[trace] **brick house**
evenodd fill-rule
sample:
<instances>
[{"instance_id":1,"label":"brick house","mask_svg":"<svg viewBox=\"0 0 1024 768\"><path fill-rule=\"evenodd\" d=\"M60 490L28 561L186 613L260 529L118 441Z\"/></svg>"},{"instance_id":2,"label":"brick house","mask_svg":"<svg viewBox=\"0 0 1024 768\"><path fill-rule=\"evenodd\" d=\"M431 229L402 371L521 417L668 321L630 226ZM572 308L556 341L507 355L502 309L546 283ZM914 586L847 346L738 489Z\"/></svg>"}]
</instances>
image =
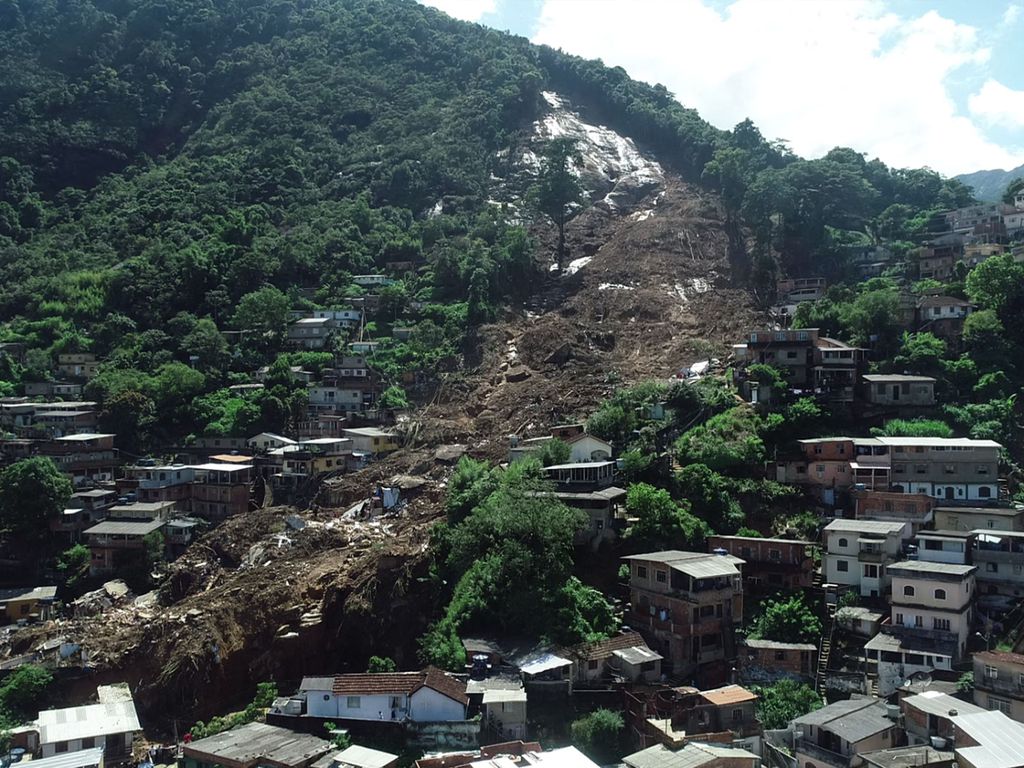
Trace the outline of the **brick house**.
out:
<instances>
[{"instance_id":1,"label":"brick house","mask_svg":"<svg viewBox=\"0 0 1024 768\"><path fill-rule=\"evenodd\" d=\"M718 554L726 553L743 560L744 587L754 591L765 590L769 591L782 588L795 590L811 588L815 567L811 543L806 541L717 535L708 538L707 545L710 552Z\"/></svg>"}]
</instances>

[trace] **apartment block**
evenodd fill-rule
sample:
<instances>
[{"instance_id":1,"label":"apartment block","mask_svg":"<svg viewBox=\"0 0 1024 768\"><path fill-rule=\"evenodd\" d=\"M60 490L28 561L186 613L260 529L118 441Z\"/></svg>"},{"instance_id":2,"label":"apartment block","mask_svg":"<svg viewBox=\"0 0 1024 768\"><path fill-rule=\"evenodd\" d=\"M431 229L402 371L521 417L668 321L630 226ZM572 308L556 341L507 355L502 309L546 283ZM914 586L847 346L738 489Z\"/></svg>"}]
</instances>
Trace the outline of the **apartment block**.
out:
<instances>
[{"instance_id":1,"label":"apartment block","mask_svg":"<svg viewBox=\"0 0 1024 768\"><path fill-rule=\"evenodd\" d=\"M902 557L903 543L909 536L909 524L899 522L837 519L827 525L823 533L825 549L823 556L824 579L826 583L854 587L862 597L884 597L889 590L891 579L887 569Z\"/></svg>"},{"instance_id":2,"label":"apartment block","mask_svg":"<svg viewBox=\"0 0 1024 768\"><path fill-rule=\"evenodd\" d=\"M1001 445L994 441L959 438L882 437L877 440L890 449L891 467L891 489L911 493L923 493L948 503L965 503L994 500L998 499L998 470Z\"/></svg>"},{"instance_id":3,"label":"apartment block","mask_svg":"<svg viewBox=\"0 0 1024 768\"><path fill-rule=\"evenodd\" d=\"M736 658L735 628L743 621L743 594L740 567L743 561L732 556L678 551L661 551L625 557L630 567L630 604L627 621L646 638L651 648L661 653L675 677L691 677L702 686L722 684L727 681L729 671Z\"/></svg>"}]
</instances>

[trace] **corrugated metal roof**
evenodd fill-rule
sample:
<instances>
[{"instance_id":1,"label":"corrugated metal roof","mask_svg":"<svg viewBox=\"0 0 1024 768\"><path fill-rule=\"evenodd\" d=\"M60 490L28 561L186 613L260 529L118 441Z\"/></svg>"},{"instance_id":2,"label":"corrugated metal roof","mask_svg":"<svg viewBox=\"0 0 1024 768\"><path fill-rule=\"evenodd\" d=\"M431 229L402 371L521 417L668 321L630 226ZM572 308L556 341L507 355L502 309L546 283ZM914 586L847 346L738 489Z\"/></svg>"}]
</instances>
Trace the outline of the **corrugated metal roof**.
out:
<instances>
[{"instance_id":1,"label":"corrugated metal roof","mask_svg":"<svg viewBox=\"0 0 1024 768\"><path fill-rule=\"evenodd\" d=\"M742 758L751 760L750 766L757 765L760 761L756 755L746 750L688 741L681 749L673 751L660 744L624 757L623 762L631 768L700 768L726 758Z\"/></svg>"},{"instance_id":2,"label":"corrugated metal roof","mask_svg":"<svg viewBox=\"0 0 1024 768\"><path fill-rule=\"evenodd\" d=\"M882 444L894 447L974 447L1003 448L1000 443L990 440L981 440L966 438L940 438L918 437L878 437L878 441Z\"/></svg>"},{"instance_id":3,"label":"corrugated metal roof","mask_svg":"<svg viewBox=\"0 0 1024 768\"><path fill-rule=\"evenodd\" d=\"M937 574L963 576L969 575L977 570L976 566L959 564L918 560L909 560L895 563L887 566L887 570L890 574L904 572L914 575L926 576L930 574Z\"/></svg>"},{"instance_id":4,"label":"corrugated metal roof","mask_svg":"<svg viewBox=\"0 0 1024 768\"><path fill-rule=\"evenodd\" d=\"M613 650L612 655L620 658L627 663L637 665L655 661L663 659L664 657L644 646L619 649L614 651Z\"/></svg>"},{"instance_id":5,"label":"corrugated metal roof","mask_svg":"<svg viewBox=\"0 0 1024 768\"><path fill-rule=\"evenodd\" d=\"M133 701L128 700L69 708L41 711L37 720L40 730L40 744L46 744L121 733L133 733L141 729Z\"/></svg>"},{"instance_id":6,"label":"corrugated metal roof","mask_svg":"<svg viewBox=\"0 0 1024 768\"><path fill-rule=\"evenodd\" d=\"M850 743L854 744L875 734L895 727L895 723L886 716L886 705L879 699L851 699L833 703L794 720L795 724L815 725L839 736Z\"/></svg>"},{"instance_id":7,"label":"corrugated metal roof","mask_svg":"<svg viewBox=\"0 0 1024 768\"><path fill-rule=\"evenodd\" d=\"M875 533L883 535L902 531L907 525L902 522L864 520L836 519L831 522L823 529L827 532Z\"/></svg>"},{"instance_id":8,"label":"corrugated metal roof","mask_svg":"<svg viewBox=\"0 0 1024 768\"><path fill-rule=\"evenodd\" d=\"M913 696L906 697L903 702L907 707L911 707L928 714L944 717L950 717L950 711L956 712L961 715L966 715L986 711L986 710L962 699L955 698L942 692L929 690Z\"/></svg>"},{"instance_id":9,"label":"corrugated metal roof","mask_svg":"<svg viewBox=\"0 0 1024 768\"><path fill-rule=\"evenodd\" d=\"M247 764L258 760L272 762L281 766L299 766L327 753L332 747L330 742L311 735L295 733L287 729L261 723L249 723L221 733L184 745L185 756L195 758L204 763L201 756L211 756L232 762Z\"/></svg>"},{"instance_id":10,"label":"corrugated metal roof","mask_svg":"<svg viewBox=\"0 0 1024 768\"><path fill-rule=\"evenodd\" d=\"M92 766L99 766L103 761L103 747L96 747L88 749L54 755L47 758L34 759L30 761L32 768L92 768Z\"/></svg>"},{"instance_id":11,"label":"corrugated metal roof","mask_svg":"<svg viewBox=\"0 0 1024 768\"><path fill-rule=\"evenodd\" d=\"M727 554L723 555L669 550L628 556L622 559L641 560L662 563L673 569L686 574L694 578L711 578L715 577L739 575L737 565L745 563L742 559Z\"/></svg>"},{"instance_id":12,"label":"corrugated metal roof","mask_svg":"<svg viewBox=\"0 0 1024 768\"><path fill-rule=\"evenodd\" d=\"M166 523L161 520L146 520L144 521L104 521L83 532L87 535L139 535L144 536L162 528Z\"/></svg>"},{"instance_id":13,"label":"corrugated metal roof","mask_svg":"<svg viewBox=\"0 0 1024 768\"><path fill-rule=\"evenodd\" d=\"M356 768L383 768L398 759L398 755L357 745L353 745L332 756L332 760L336 764L350 765Z\"/></svg>"},{"instance_id":14,"label":"corrugated metal roof","mask_svg":"<svg viewBox=\"0 0 1024 768\"><path fill-rule=\"evenodd\" d=\"M956 749L956 753L975 766L983 766L987 768L1018 768L1024 764L1024 725L1012 720L1001 712L992 711L959 716L952 718L954 724L968 734L973 740L978 742L978 746L960 747Z\"/></svg>"}]
</instances>

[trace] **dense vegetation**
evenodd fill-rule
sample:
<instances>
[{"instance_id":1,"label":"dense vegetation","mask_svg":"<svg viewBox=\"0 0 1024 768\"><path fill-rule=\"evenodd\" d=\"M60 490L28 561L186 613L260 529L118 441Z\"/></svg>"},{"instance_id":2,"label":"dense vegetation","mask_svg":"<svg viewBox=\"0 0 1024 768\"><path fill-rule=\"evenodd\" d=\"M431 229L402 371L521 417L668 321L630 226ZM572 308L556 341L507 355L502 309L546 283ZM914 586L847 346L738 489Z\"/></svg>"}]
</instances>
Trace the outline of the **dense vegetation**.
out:
<instances>
[{"instance_id":1,"label":"dense vegetation","mask_svg":"<svg viewBox=\"0 0 1024 768\"><path fill-rule=\"evenodd\" d=\"M968 189L925 170L894 170L845 148L805 162L745 121L729 132L713 128L661 87L634 82L624 72L462 22L406 0L323 0L308 4L191 0L175 4L90 0L65 7L11 0L0 11L0 312L9 319L0 336L32 348L23 366L5 358L0 369L0 391L16 393L24 382L48 378L57 352L93 351L109 362L87 394L104 401L105 427L118 432L131 452L191 433L234 434L287 427L304 405L284 374L276 391L242 395L225 390L233 376L281 359L288 309L341 306L364 293L350 277L413 261L414 269L394 268L371 333L386 341L376 362L392 380L407 370L434 371L459 349L466 327L493 318L496 305L525 297L537 266L527 233L488 201L495 176L504 177L527 126L542 110L544 87L563 92L657 153L663 163L719 191L731 220L737 275L751 273L759 295L769 296L774 273L807 267L842 274L844 248L885 238L904 244L928 228L931 210L969 200ZM553 144L537 188L519 193L561 229L579 192L571 182L572 147ZM390 325L409 316L418 305L414 335L404 343L390 339ZM742 221L756 233L757 249L747 255L738 225ZM742 460L758 453L755 445L735 447L723 460ZM225 330L248 331L230 348L220 334ZM404 405L405 393L393 388L391 401Z\"/></svg>"}]
</instances>

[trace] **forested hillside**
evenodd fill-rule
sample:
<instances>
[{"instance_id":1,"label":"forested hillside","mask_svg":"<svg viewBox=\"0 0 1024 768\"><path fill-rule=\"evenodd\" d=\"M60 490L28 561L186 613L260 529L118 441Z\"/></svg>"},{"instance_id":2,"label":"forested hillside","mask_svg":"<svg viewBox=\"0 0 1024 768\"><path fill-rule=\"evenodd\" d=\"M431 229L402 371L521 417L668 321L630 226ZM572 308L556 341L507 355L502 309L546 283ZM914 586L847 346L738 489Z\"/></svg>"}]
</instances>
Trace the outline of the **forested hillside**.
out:
<instances>
[{"instance_id":1,"label":"forested hillside","mask_svg":"<svg viewBox=\"0 0 1024 768\"><path fill-rule=\"evenodd\" d=\"M224 399L194 407L193 397L218 391L232 376L279 359L288 309L339 306L362 293L350 276L409 262L420 264L384 293L379 336L416 301L420 323L411 342L384 348L382 366L391 374L434 369L436 361L459 350L465 328L492 319L501 304L524 299L537 288L538 265L549 257L535 239L550 229L523 188L511 209L488 203L496 181L505 178L533 122L548 108L540 93L554 90L650 151L667 167L722 194L734 276L767 301L778 272L844 275L844 248L886 237L905 250L928 228L930 211L970 200L968 189L926 170L895 170L843 148L818 161L800 161L781 143L767 141L748 120L729 132L713 128L664 89L631 81L626 73L450 18L408 0L321 0L301 3L194 0L173 3L97 0L58 5L8 0L0 10L0 307L4 340L25 342L31 350L24 365L6 364L0 389L16 394L25 382L47 377L57 353L89 350L108 362L85 393L100 400L134 390L159 406L170 435L224 425ZM280 427L289 403L283 401L246 426ZM250 331L230 354L219 332ZM168 366L193 360L202 379ZM121 420L118 433L138 431ZM139 421L137 401L128 421Z\"/></svg>"}]
</instances>

